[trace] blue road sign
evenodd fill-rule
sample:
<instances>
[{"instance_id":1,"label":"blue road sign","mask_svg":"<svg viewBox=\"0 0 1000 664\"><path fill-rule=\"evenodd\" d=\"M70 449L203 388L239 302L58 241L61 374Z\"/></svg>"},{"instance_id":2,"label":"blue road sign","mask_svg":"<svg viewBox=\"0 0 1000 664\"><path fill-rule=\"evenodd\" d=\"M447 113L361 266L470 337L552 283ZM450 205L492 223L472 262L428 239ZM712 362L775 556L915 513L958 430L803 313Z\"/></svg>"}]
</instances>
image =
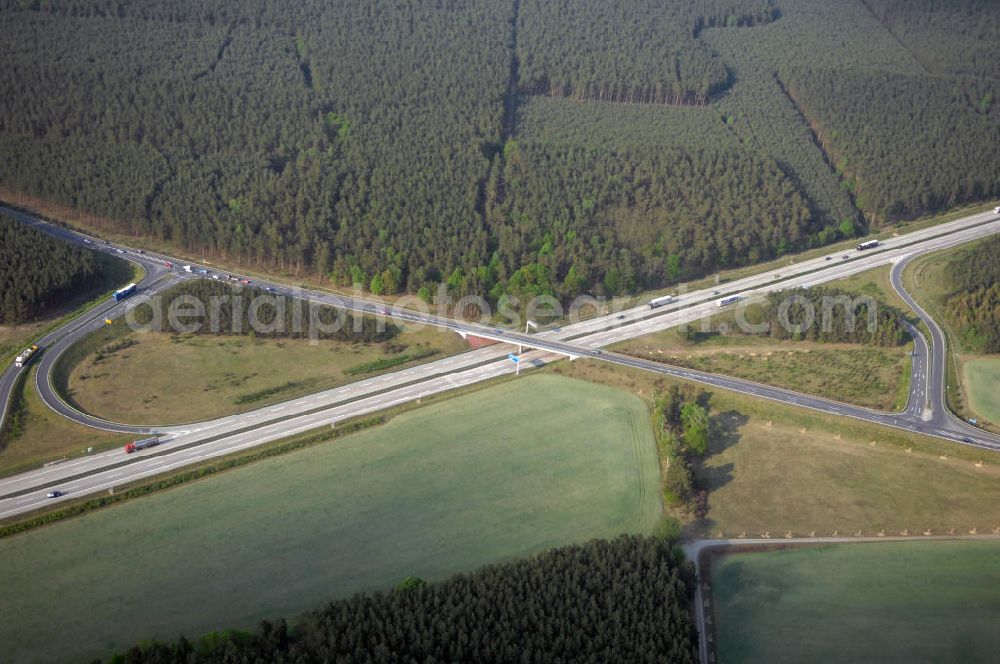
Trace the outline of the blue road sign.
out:
<instances>
[{"instance_id":1,"label":"blue road sign","mask_svg":"<svg viewBox=\"0 0 1000 664\"><path fill-rule=\"evenodd\" d=\"M516 355L513 353L508 353L508 357L510 360L516 364L519 363L520 359L518 355Z\"/></svg>"}]
</instances>

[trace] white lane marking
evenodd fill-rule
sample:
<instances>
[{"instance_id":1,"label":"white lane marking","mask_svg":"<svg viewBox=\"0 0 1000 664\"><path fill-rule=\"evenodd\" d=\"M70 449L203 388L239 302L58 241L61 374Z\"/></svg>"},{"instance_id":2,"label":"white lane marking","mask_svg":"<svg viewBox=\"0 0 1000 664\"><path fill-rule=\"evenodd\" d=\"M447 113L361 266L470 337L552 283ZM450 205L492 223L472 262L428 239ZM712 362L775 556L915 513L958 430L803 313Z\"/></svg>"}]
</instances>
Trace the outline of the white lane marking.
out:
<instances>
[{"instance_id":1,"label":"white lane marking","mask_svg":"<svg viewBox=\"0 0 1000 664\"><path fill-rule=\"evenodd\" d=\"M221 422L206 428L214 428L223 424L225 424L225 422ZM948 435L944 432L940 432L944 435ZM501 372L504 373L510 373L510 371L506 371L508 372ZM953 435L955 434L950 434ZM60 469L55 469L58 470Z\"/></svg>"}]
</instances>

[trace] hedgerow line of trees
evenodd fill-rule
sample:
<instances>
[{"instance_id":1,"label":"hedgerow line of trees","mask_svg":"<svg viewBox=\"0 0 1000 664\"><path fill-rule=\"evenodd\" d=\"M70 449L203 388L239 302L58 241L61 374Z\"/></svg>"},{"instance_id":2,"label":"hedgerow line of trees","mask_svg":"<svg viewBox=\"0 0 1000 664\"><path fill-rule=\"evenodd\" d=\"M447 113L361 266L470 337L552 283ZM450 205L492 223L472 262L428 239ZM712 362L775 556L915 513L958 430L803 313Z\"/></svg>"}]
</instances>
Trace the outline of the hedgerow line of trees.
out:
<instances>
[{"instance_id":1,"label":"hedgerow line of trees","mask_svg":"<svg viewBox=\"0 0 1000 664\"><path fill-rule=\"evenodd\" d=\"M183 637L174 643L137 646L109 660L114 664L207 664L347 662L667 662L681 664L697 662L697 638L689 608L694 585L693 566L677 561L667 540L624 535L612 541L596 541L555 549L530 558L487 567L432 585L410 577L395 592L357 595L308 614L289 628L284 620L262 622L253 633L214 633L194 643Z\"/></svg>"},{"instance_id":2,"label":"hedgerow line of trees","mask_svg":"<svg viewBox=\"0 0 1000 664\"><path fill-rule=\"evenodd\" d=\"M699 491L695 485L693 466L707 453L710 440L711 428L709 414L711 395L704 390L687 385L671 385L667 390L653 397L653 425L660 460L664 502L670 508L694 509L697 517L703 517L707 508L705 491Z\"/></svg>"},{"instance_id":3,"label":"hedgerow line of trees","mask_svg":"<svg viewBox=\"0 0 1000 664\"><path fill-rule=\"evenodd\" d=\"M0 213L0 324L10 325L22 323L37 318L48 309L92 288L101 282L100 266L93 252L81 249L23 224Z\"/></svg>"}]
</instances>

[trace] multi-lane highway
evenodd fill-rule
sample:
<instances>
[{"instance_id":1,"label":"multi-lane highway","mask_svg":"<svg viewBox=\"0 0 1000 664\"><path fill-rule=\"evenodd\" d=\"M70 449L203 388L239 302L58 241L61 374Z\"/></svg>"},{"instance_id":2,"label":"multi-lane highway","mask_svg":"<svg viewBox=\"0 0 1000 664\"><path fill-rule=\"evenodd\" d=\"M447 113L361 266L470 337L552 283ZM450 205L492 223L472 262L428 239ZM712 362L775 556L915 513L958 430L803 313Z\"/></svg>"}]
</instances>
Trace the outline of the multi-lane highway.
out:
<instances>
[{"instance_id":1,"label":"multi-lane highway","mask_svg":"<svg viewBox=\"0 0 1000 664\"><path fill-rule=\"evenodd\" d=\"M389 309L381 302L314 291L296 291L294 295L316 302L367 313L391 316L399 321L440 326L457 332L537 349L524 355L524 363L541 362L560 356L589 357L822 411L999 450L1000 439L938 412L938 405L925 390L931 382L920 379L935 367L921 336L915 335L914 384L905 412L887 414L729 377L678 368L600 350L617 341L692 322L719 310L716 298L738 292L746 298L778 289L806 287L891 263L898 264L910 256L952 246L1000 231L999 215L986 213L889 239L877 251L840 253L813 259L709 289L680 295L674 303L654 310L644 305L533 335L402 309ZM108 313L108 309L79 320L71 330L61 330L36 375L44 401L59 412L89 426L140 433L154 429L167 435L165 445L128 456L117 449L0 480L0 518L37 508L45 502L45 488L58 487L70 498L125 483L183 465L383 409L389 406L513 372L513 365L505 360L510 347L505 345L472 351L244 414L192 425L160 426L111 423L74 411L48 386L47 369L63 349L85 334ZM146 293L160 291L189 274L174 271L164 276L163 262L182 263L168 256L122 254L147 266ZM86 242L84 236L20 215L39 227L75 242ZM107 251L129 250L90 241L90 246ZM286 287L273 283L276 293L289 292Z\"/></svg>"}]
</instances>

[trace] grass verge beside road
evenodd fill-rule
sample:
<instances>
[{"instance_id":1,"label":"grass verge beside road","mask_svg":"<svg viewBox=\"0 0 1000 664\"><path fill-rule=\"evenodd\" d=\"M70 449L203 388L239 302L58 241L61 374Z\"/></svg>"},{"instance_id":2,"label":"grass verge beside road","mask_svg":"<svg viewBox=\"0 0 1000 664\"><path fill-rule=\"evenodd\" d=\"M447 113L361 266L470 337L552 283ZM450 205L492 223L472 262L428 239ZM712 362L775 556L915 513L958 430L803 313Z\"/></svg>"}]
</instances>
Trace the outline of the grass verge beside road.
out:
<instances>
[{"instance_id":1,"label":"grass verge beside road","mask_svg":"<svg viewBox=\"0 0 1000 664\"><path fill-rule=\"evenodd\" d=\"M98 451L122 445L129 441L130 437L101 431L72 422L53 412L41 401L35 388L35 373L38 367L33 367L23 375L16 389L11 409L12 416L0 435L0 476L6 476L29 470L51 461L86 455L88 448Z\"/></svg>"},{"instance_id":2,"label":"grass verge beside road","mask_svg":"<svg viewBox=\"0 0 1000 664\"><path fill-rule=\"evenodd\" d=\"M358 591L389 588L411 574L431 581L490 562L521 556L561 544L627 532L650 533L661 519L656 454L647 410L641 400L617 390L549 375L523 377L409 412L375 429L218 475L212 481L198 482L0 541L0 613L12 617L0 624L0 636L12 661L100 656L145 638L195 634L222 626L247 627L262 617L284 617Z\"/></svg>"},{"instance_id":3,"label":"grass verge beside road","mask_svg":"<svg viewBox=\"0 0 1000 664\"><path fill-rule=\"evenodd\" d=\"M1000 642L1000 541L968 541L964 542L909 542L839 545L760 552L733 553L714 560L711 571L717 655L719 664L749 664L783 662L962 662L968 664L995 662Z\"/></svg>"},{"instance_id":4,"label":"grass verge beside road","mask_svg":"<svg viewBox=\"0 0 1000 664\"><path fill-rule=\"evenodd\" d=\"M887 265L862 272L843 279L827 282L824 287L834 288L858 295L866 295L896 308L903 312L910 322L915 324L920 320L892 286L890 274L893 266Z\"/></svg>"}]
</instances>

